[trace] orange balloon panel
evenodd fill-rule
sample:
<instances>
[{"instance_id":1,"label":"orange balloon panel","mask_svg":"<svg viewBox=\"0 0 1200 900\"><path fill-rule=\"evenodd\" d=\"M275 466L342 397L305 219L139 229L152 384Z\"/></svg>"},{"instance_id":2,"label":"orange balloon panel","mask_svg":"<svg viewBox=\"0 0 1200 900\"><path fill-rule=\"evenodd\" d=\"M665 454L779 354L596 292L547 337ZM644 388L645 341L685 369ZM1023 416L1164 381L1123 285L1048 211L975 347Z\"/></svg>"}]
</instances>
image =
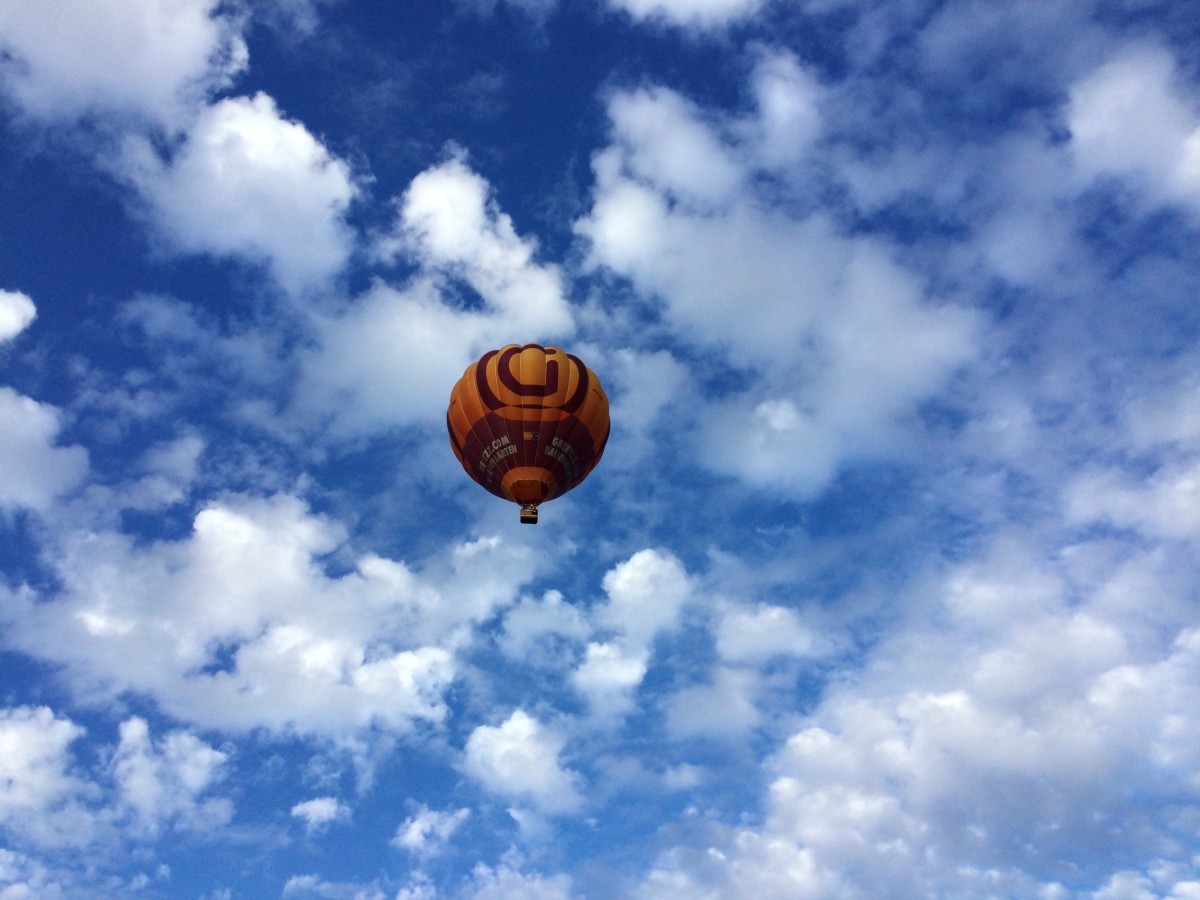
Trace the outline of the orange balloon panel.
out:
<instances>
[{"instance_id":1,"label":"orange balloon panel","mask_svg":"<svg viewBox=\"0 0 1200 900\"><path fill-rule=\"evenodd\" d=\"M522 521L536 522L536 505L560 495L581 483L601 458L610 429L608 400L598 378L575 356L556 347L511 344L489 352L466 370L452 391L447 417L451 446L470 477L493 494L523 505Z\"/></svg>"}]
</instances>

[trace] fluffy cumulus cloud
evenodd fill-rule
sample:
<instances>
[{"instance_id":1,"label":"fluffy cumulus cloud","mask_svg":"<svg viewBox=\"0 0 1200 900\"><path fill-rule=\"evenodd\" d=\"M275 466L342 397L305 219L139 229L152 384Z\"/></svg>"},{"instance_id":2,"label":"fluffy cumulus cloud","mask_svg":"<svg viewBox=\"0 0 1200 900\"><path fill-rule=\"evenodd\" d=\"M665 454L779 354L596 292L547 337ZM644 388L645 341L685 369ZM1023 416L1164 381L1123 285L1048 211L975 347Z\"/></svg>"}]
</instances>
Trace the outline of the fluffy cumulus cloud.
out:
<instances>
[{"instance_id":1,"label":"fluffy cumulus cloud","mask_svg":"<svg viewBox=\"0 0 1200 900\"><path fill-rule=\"evenodd\" d=\"M510 658L525 660L534 665L561 663L567 645L578 643L591 635L591 627L582 612L567 601L560 591L548 591L542 598L524 598L505 612L502 632L497 641L501 648Z\"/></svg>"},{"instance_id":2,"label":"fluffy cumulus cloud","mask_svg":"<svg viewBox=\"0 0 1200 900\"><path fill-rule=\"evenodd\" d=\"M121 842L143 843L155 839L164 827L204 833L227 824L234 811L229 799L210 795L222 778L227 756L186 731L174 731L155 741L144 719L130 718L120 725L118 743L104 754L90 771L76 759L75 752L86 732L82 727L44 707L15 707L0 711L0 827L14 847L41 848L116 846Z\"/></svg>"},{"instance_id":3,"label":"fluffy cumulus cloud","mask_svg":"<svg viewBox=\"0 0 1200 900\"><path fill-rule=\"evenodd\" d=\"M498 208L487 183L459 155L419 173L400 200L395 228L379 241L377 252L391 260L398 255L419 267L417 274L401 288L380 282L340 313L319 323L321 347L310 356L302 389L303 402L318 410L332 412L341 427L357 431L440 419L444 414L447 391L466 366L488 348L510 342L516 336L548 342L569 337L575 324L566 298L563 277L556 266L536 261L536 242L518 235L511 217Z\"/></svg>"},{"instance_id":4,"label":"fluffy cumulus cloud","mask_svg":"<svg viewBox=\"0 0 1200 900\"><path fill-rule=\"evenodd\" d=\"M0 849L0 884L6 893L16 898L47 896L60 896L65 893L64 886L51 870L33 857L6 849Z\"/></svg>"},{"instance_id":5,"label":"fluffy cumulus cloud","mask_svg":"<svg viewBox=\"0 0 1200 900\"><path fill-rule=\"evenodd\" d=\"M686 570L674 556L655 550L642 550L609 571L602 580L608 601L593 612L593 621L599 632L612 635L606 640L588 642L583 661L571 676L574 687L587 698L594 713L605 719L627 712L633 705L633 694L645 676L655 638L675 626L684 603L690 598L691 587Z\"/></svg>"},{"instance_id":6,"label":"fluffy cumulus cloud","mask_svg":"<svg viewBox=\"0 0 1200 900\"><path fill-rule=\"evenodd\" d=\"M88 453L83 447L58 445L62 422L61 412L55 408L19 394L8 387L0 386L0 417L6 424L0 436L0 448L5 462L0 477L0 506L31 508L35 510L46 510L55 499L80 484L88 470Z\"/></svg>"},{"instance_id":7,"label":"fluffy cumulus cloud","mask_svg":"<svg viewBox=\"0 0 1200 900\"><path fill-rule=\"evenodd\" d=\"M83 447L58 445L63 424L61 410L20 394L6 386L0 384L0 420L6 424L0 435L0 453L5 463L0 470L0 508L23 508L46 511L55 499L80 484L88 472L88 453ZM0 291L0 344L12 340L32 323L36 316L36 306L26 294L12 291Z\"/></svg>"},{"instance_id":8,"label":"fluffy cumulus cloud","mask_svg":"<svg viewBox=\"0 0 1200 900\"><path fill-rule=\"evenodd\" d=\"M323 796L298 803L291 808L291 815L304 821L308 833L312 834L319 831L332 823L349 819L351 812L349 808L335 797Z\"/></svg>"},{"instance_id":9,"label":"fluffy cumulus cloud","mask_svg":"<svg viewBox=\"0 0 1200 900\"><path fill-rule=\"evenodd\" d=\"M339 526L310 513L296 499L282 496L265 500L243 499L202 509L188 538L141 548L116 533L83 534L63 547L57 570L65 589L50 602L38 602L28 590L9 595L6 616L8 644L65 665L83 694L110 695L132 690L147 694L180 716L209 726L240 729L261 727L345 736L376 721L402 731L417 722L439 723L447 712L443 695L457 674L454 652L461 630L505 601L526 574L518 547L511 552L492 539L459 546L438 578L444 586L435 589L402 563L367 555L346 575L328 576L315 559L336 550L345 538ZM455 596L453 607L442 598Z\"/></svg>"},{"instance_id":10,"label":"fluffy cumulus cloud","mask_svg":"<svg viewBox=\"0 0 1200 900\"><path fill-rule=\"evenodd\" d=\"M703 858L681 849L666 854L646 884L647 896L686 896L690 890L720 896L924 896L943 894L1065 895L1080 884L1114 886L1129 879L1121 861L1165 853L1196 797L1194 740L1188 710L1194 709L1197 638L1177 574L1183 558L1153 550L1114 558L1105 544L1067 546L1056 561L1038 564L1034 547L1006 542L990 554L946 573L935 587L932 607L918 602L922 622L896 631L852 682L832 688L774 758L763 827L733 830ZM1144 596L1157 597L1154 610L1139 605ZM1181 869L1175 877L1182 885L1195 875ZM1161 800L1177 812L1162 815Z\"/></svg>"},{"instance_id":11,"label":"fluffy cumulus cloud","mask_svg":"<svg viewBox=\"0 0 1200 900\"><path fill-rule=\"evenodd\" d=\"M696 582L676 556L662 549L644 549L612 567L601 580L605 598L585 611L566 602L561 591L548 591L541 599L525 598L505 611L496 645L510 659L565 675L571 687L587 702L589 727L611 728L636 707L636 695L654 658L656 641L677 631L685 607L696 594Z\"/></svg>"},{"instance_id":12,"label":"fluffy cumulus cloud","mask_svg":"<svg viewBox=\"0 0 1200 900\"><path fill-rule=\"evenodd\" d=\"M571 329L571 318L563 296L564 285L557 269L534 263L535 242L517 235L511 217L499 210L489 196L490 187L482 177L470 170L461 156L418 174L401 201L396 241L418 259L437 270L459 275L494 308L516 319L508 324L558 334Z\"/></svg>"},{"instance_id":13,"label":"fluffy cumulus cloud","mask_svg":"<svg viewBox=\"0 0 1200 900\"><path fill-rule=\"evenodd\" d=\"M730 201L742 183L744 175L733 149L726 145L712 123L704 121L703 112L674 91L659 86L628 92L618 92L609 102L608 110L615 136L624 153L623 165L632 173L667 195L694 206L719 206Z\"/></svg>"},{"instance_id":14,"label":"fluffy cumulus cloud","mask_svg":"<svg viewBox=\"0 0 1200 900\"><path fill-rule=\"evenodd\" d=\"M821 637L812 628L805 624L794 610L785 607L761 605L753 609L734 609L723 616L716 629L716 650L722 659L734 663L762 663L774 657L786 655L803 656L818 655L822 642Z\"/></svg>"},{"instance_id":15,"label":"fluffy cumulus cloud","mask_svg":"<svg viewBox=\"0 0 1200 900\"><path fill-rule=\"evenodd\" d=\"M135 117L155 123L177 125L211 92L227 85L247 65L248 55L239 19L222 10L221 0L49 0L35 5L17 0L0 2L0 77L10 97L30 116L55 120L68 120L93 113Z\"/></svg>"},{"instance_id":16,"label":"fluffy cumulus cloud","mask_svg":"<svg viewBox=\"0 0 1200 900\"><path fill-rule=\"evenodd\" d=\"M616 643L588 643L584 659L572 675L572 683L579 692L586 697L594 713L606 719L625 713L633 707L633 693L646 675L648 653L644 650L634 650Z\"/></svg>"},{"instance_id":17,"label":"fluffy cumulus cloud","mask_svg":"<svg viewBox=\"0 0 1200 900\"><path fill-rule=\"evenodd\" d=\"M498 725L480 725L472 731L464 747L463 770L493 793L532 805L536 811L548 814L565 814L576 810L583 804L576 774L561 765L559 759L565 741L563 737L522 710L518 709Z\"/></svg>"},{"instance_id":18,"label":"fluffy cumulus cloud","mask_svg":"<svg viewBox=\"0 0 1200 900\"><path fill-rule=\"evenodd\" d=\"M159 741L153 741L146 721L133 717L121 724L118 743L111 764L121 805L130 817L132 831L141 836L154 836L164 824L171 823L177 828L206 831L224 826L232 816L233 806L227 798L200 797L221 780L228 755L211 747L190 733L175 730Z\"/></svg>"},{"instance_id":19,"label":"fluffy cumulus cloud","mask_svg":"<svg viewBox=\"0 0 1200 900\"><path fill-rule=\"evenodd\" d=\"M117 169L139 190L148 216L169 244L180 251L266 263L285 288L294 292L319 285L345 265L353 240L342 219L357 190L347 163L334 157L302 124L286 119L269 96L259 93L252 97L227 98L202 110L168 159L163 159L148 140L130 137Z\"/></svg>"},{"instance_id":20,"label":"fluffy cumulus cloud","mask_svg":"<svg viewBox=\"0 0 1200 900\"><path fill-rule=\"evenodd\" d=\"M802 163L821 134L822 126L820 107L824 94L816 75L804 66L791 53L764 49L757 60L751 78L751 85L756 107L756 114L740 123L745 146L764 169L786 180L798 162Z\"/></svg>"},{"instance_id":21,"label":"fluffy cumulus cloud","mask_svg":"<svg viewBox=\"0 0 1200 900\"><path fill-rule=\"evenodd\" d=\"M0 822L9 833L20 833L25 841L40 845L86 844L94 834L92 815L87 803L90 785L75 772L69 746L85 733L73 722L56 716L46 707L4 709L0 716Z\"/></svg>"},{"instance_id":22,"label":"fluffy cumulus cloud","mask_svg":"<svg viewBox=\"0 0 1200 900\"><path fill-rule=\"evenodd\" d=\"M549 876L534 872L526 872L508 862L493 867L481 864L473 870L469 896L476 900L517 900L522 897L531 900L568 900L572 895L572 881L569 876L560 874Z\"/></svg>"},{"instance_id":23,"label":"fluffy cumulus cloud","mask_svg":"<svg viewBox=\"0 0 1200 900\"><path fill-rule=\"evenodd\" d=\"M1193 11L1169 1L607 0L602 13L548 0L358 5L327 0L52 0L0 3L0 548L0 895L557 898L1185 898L1200 886L1200 638L1196 558L1200 537L1199 125ZM445 443L446 396L469 361L509 340L564 343L599 373L612 400L612 438L597 472L530 528L463 476Z\"/></svg>"},{"instance_id":24,"label":"fluffy cumulus cloud","mask_svg":"<svg viewBox=\"0 0 1200 900\"><path fill-rule=\"evenodd\" d=\"M700 463L760 486L809 494L826 484L843 461L884 451L896 421L944 385L949 375L976 352L980 322L966 309L930 301L921 277L903 268L881 242L845 233L825 214L793 215L759 202L748 187L762 166L777 164L786 147L800 148L819 131L818 89L791 58L776 55L759 64L759 113L747 119L723 124L664 87L614 95L609 105L615 142L593 159L597 182L592 210L575 227L590 245L592 264L630 278L641 292L663 299L666 322L702 345L723 351L732 365L757 375L750 389L703 412L696 448ZM754 302L755 316L742 314L746 302Z\"/></svg>"},{"instance_id":25,"label":"fluffy cumulus cloud","mask_svg":"<svg viewBox=\"0 0 1200 900\"><path fill-rule=\"evenodd\" d=\"M386 900L387 896L378 881L366 883L327 880L317 875L305 874L291 876L285 883L282 890L283 897L311 898L315 900L371 900ZM414 900L425 900L426 894L414 894Z\"/></svg>"},{"instance_id":26,"label":"fluffy cumulus cloud","mask_svg":"<svg viewBox=\"0 0 1200 900\"><path fill-rule=\"evenodd\" d=\"M36 316L36 308L32 300L26 295L20 292L0 290L0 342L7 342L26 329Z\"/></svg>"},{"instance_id":27,"label":"fluffy cumulus cloud","mask_svg":"<svg viewBox=\"0 0 1200 900\"><path fill-rule=\"evenodd\" d=\"M1086 473L1071 485L1066 500L1068 517L1083 523L1105 523L1135 530L1152 536L1200 539L1200 459L1191 458L1185 462L1165 464L1148 479L1136 480L1121 470L1099 470Z\"/></svg>"},{"instance_id":28,"label":"fluffy cumulus cloud","mask_svg":"<svg viewBox=\"0 0 1200 900\"><path fill-rule=\"evenodd\" d=\"M648 650L657 635L675 624L684 603L689 599L691 588L688 575L681 562L670 553L659 550L641 550L605 574L602 583L608 602L594 613L600 625L616 629L622 642L638 652Z\"/></svg>"},{"instance_id":29,"label":"fluffy cumulus cloud","mask_svg":"<svg viewBox=\"0 0 1200 900\"><path fill-rule=\"evenodd\" d=\"M1113 176L1129 179L1155 201L1177 202L1200 211L1200 105L1171 54L1161 47L1149 45L1126 49L1072 86L1068 114L1073 149L1085 176Z\"/></svg>"},{"instance_id":30,"label":"fluffy cumulus cloud","mask_svg":"<svg viewBox=\"0 0 1200 900\"><path fill-rule=\"evenodd\" d=\"M422 805L416 813L404 821L397 829L392 841L392 846L423 856L431 855L442 849L459 827L470 815L470 809L463 808L453 811L439 812Z\"/></svg>"}]
</instances>

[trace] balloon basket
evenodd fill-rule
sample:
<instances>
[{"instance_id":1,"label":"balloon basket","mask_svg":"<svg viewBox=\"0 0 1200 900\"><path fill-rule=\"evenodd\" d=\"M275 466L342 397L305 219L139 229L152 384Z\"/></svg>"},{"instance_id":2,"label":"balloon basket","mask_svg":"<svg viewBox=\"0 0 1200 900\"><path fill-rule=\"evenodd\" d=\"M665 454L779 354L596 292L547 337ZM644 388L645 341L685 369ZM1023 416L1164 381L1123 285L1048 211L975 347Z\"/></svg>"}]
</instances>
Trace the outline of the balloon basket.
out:
<instances>
[{"instance_id":1,"label":"balloon basket","mask_svg":"<svg viewBox=\"0 0 1200 900\"><path fill-rule=\"evenodd\" d=\"M520 522L524 524L537 524L538 520L538 509L536 505L531 503L522 505L520 513Z\"/></svg>"}]
</instances>

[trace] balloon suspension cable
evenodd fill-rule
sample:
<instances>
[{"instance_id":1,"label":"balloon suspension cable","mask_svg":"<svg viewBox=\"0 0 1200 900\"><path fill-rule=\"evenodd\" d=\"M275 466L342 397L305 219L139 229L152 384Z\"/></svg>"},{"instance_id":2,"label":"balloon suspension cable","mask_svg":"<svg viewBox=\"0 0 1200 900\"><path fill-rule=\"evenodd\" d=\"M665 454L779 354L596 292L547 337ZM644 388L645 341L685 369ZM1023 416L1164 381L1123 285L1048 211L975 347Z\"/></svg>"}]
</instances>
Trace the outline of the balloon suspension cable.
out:
<instances>
[{"instance_id":1,"label":"balloon suspension cable","mask_svg":"<svg viewBox=\"0 0 1200 900\"><path fill-rule=\"evenodd\" d=\"M522 505L520 512L520 522L526 524L537 524L538 520L538 508L536 504L532 503L527 503Z\"/></svg>"}]
</instances>

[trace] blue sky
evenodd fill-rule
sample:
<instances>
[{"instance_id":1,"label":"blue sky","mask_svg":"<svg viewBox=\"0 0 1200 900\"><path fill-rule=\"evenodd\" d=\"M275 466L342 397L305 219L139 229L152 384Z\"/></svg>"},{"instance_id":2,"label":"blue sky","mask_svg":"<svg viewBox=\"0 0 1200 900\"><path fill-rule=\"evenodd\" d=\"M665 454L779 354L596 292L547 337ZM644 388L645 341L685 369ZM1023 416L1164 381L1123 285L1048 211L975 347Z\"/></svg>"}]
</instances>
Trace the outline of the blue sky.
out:
<instances>
[{"instance_id":1,"label":"blue sky","mask_svg":"<svg viewBox=\"0 0 1200 900\"><path fill-rule=\"evenodd\" d=\"M1200 575L1200 29L1190 5L1166 0L378 0L0 0L0 897L568 898L1022 897L1111 899L1200 897ZM453 382L486 349L531 340L568 347L598 373L613 403L606 457L583 486L546 506L535 529L466 478L449 447L443 416Z\"/></svg>"}]
</instances>

